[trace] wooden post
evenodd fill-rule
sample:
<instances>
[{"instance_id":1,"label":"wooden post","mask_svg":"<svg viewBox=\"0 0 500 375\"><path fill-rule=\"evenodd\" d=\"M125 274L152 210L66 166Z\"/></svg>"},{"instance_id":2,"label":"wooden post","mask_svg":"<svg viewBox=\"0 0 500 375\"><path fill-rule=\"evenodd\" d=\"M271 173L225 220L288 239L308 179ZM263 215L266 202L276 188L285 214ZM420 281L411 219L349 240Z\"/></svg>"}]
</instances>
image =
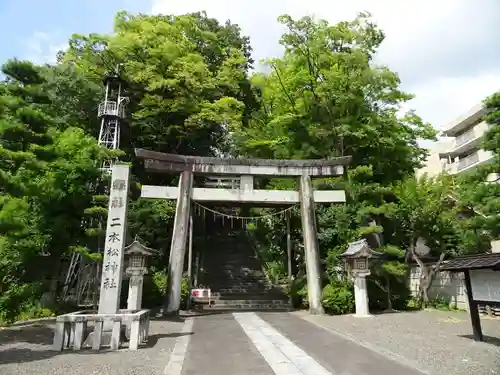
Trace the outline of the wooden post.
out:
<instances>
[{"instance_id":1,"label":"wooden post","mask_svg":"<svg viewBox=\"0 0 500 375\"><path fill-rule=\"evenodd\" d=\"M192 213L190 214L189 223L189 237L188 258L188 277L189 295L187 301L187 310L190 310L191 306L191 300L192 278L192 261L193 239L193 220Z\"/></svg>"},{"instance_id":2,"label":"wooden post","mask_svg":"<svg viewBox=\"0 0 500 375\"><path fill-rule=\"evenodd\" d=\"M468 301L472 327L474 340L479 341L484 341L481 325L480 317L478 309L478 304L474 301L471 284L470 274L468 270L464 270L465 281L465 285Z\"/></svg>"},{"instance_id":3,"label":"wooden post","mask_svg":"<svg viewBox=\"0 0 500 375\"><path fill-rule=\"evenodd\" d=\"M312 314L324 314L324 310L321 303L322 289L322 282L320 268L319 249L317 235L315 212L312 183L311 177L304 173L300 178L299 195L301 210L302 224L306 265L306 272L308 289L309 311Z\"/></svg>"},{"instance_id":4,"label":"wooden post","mask_svg":"<svg viewBox=\"0 0 500 375\"><path fill-rule=\"evenodd\" d=\"M291 231L290 218L291 214L289 210L286 214L287 241L287 258L289 290L289 301L290 307L293 307L293 301L292 290L293 286L292 265L292 252Z\"/></svg>"},{"instance_id":5,"label":"wooden post","mask_svg":"<svg viewBox=\"0 0 500 375\"><path fill-rule=\"evenodd\" d=\"M183 270L187 239L190 213L193 178L193 173L190 171L182 171L179 182L179 191L176 208L176 212L174 222L169 263L168 278L168 285L165 314L169 314L178 315L181 301L181 290Z\"/></svg>"}]
</instances>

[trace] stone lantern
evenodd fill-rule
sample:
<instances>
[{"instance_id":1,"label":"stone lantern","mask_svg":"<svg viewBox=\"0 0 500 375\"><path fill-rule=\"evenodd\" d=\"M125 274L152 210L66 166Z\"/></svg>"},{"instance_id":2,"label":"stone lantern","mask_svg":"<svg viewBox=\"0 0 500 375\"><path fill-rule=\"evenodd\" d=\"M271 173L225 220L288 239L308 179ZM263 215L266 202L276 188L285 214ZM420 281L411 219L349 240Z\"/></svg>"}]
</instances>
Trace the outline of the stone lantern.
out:
<instances>
[{"instance_id":1,"label":"stone lantern","mask_svg":"<svg viewBox=\"0 0 500 375\"><path fill-rule=\"evenodd\" d=\"M341 255L345 260L347 270L354 278L355 305L356 309L355 317L366 317L370 316L369 309L366 277L370 275L370 259L380 257L382 254L371 249L366 240L364 239L350 243L348 249Z\"/></svg>"},{"instance_id":2,"label":"stone lantern","mask_svg":"<svg viewBox=\"0 0 500 375\"><path fill-rule=\"evenodd\" d=\"M124 248L124 254L127 259L128 257L128 265L125 271L130 278L129 283L129 287L127 305L128 310L141 310L142 299L143 283L144 275L147 274L147 257L154 255L157 251L149 248L140 243L138 240L134 240L131 244Z\"/></svg>"}]
</instances>

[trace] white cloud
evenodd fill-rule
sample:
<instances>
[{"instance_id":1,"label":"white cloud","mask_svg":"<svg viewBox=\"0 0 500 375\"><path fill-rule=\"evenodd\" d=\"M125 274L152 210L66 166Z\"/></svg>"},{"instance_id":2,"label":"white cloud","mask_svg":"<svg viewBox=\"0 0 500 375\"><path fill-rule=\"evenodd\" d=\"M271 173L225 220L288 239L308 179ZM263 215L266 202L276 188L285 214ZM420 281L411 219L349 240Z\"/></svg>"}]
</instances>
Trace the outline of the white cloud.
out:
<instances>
[{"instance_id":1,"label":"white cloud","mask_svg":"<svg viewBox=\"0 0 500 375\"><path fill-rule=\"evenodd\" d=\"M66 48L68 43L56 32L50 33L35 31L28 40L23 41L23 43L26 47L25 55L22 57L37 64L54 63L56 62L56 58L57 52Z\"/></svg>"},{"instance_id":2,"label":"white cloud","mask_svg":"<svg viewBox=\"0 0 500 375\"><path fill-rule=\"evenodd\" d=\"M310 15L333 22L352 19L358 11L369 10L386 34L386 39L380 49L378 59L400 74L404 89L417 95L411 104L424 119L438 128L468 109L500 87L500 52L496 46L500 37L496 24L496 17L500 12L500 3L496 0L408 0L353 0L349 2L337 0L256 0L249 1L211 0L185 0L179 3L168 0L153 0L152 13L178 14L206 10L208 15L223 21L229 19L240 26L244 34L250 36L254 59L278 56L281 52L278 42L282 30L276 19L280 14L287 13L294 17Z\"/></svg>"}]
</instances>

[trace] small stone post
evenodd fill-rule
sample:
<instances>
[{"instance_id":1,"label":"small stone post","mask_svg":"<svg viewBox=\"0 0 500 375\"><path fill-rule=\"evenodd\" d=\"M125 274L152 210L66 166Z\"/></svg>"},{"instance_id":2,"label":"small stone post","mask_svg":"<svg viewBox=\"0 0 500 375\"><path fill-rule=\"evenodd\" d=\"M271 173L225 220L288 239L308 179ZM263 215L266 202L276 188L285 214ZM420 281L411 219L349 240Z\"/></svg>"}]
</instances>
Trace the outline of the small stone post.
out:
<instances>
[{"instance_id":1,"label":"small stone post","mask_svg":"<svg viewBox=\"0 0 500 375\"><path fill-rule=\"evenodd\" d=\"M299 195L302 223L304 245L306 262L306 272L308 289L309 311L312 314L324 314L324 310L321 303L322 291L322 283L320 267L319 250L317 234L312 181L309 175L303 174L300 179Z\"/></svg>"},{"instance_id":2,"label":"small stone post","mask_svg":"<svg viewBox=\"0 0 500 375\"><path fill-rule=\"evenodd\" d=\"M174 314L178 314L180 308L181 298L181 288L184 262L188 232L190 212L193 178L193 173L190 171L182 171L179 182L179 193L177 201L172 238L168 274L167 299L167 304L165 313L169 315Z\"/></svg>"},{"instance_id":3,"label":"small stone post","mask_svg":"<svg viewBox=\"0 0 500 375\"><path fill-rule=\"evenodd\" d=\"M119 307L121 290L123 275L124 251L124 246L126 234L127 218L127 204L129 188L130 168L128 165L123 165L117 164L112 167L111 186L109 197L108 213L106 235L104 252L98 314L117 314Z\"/></svg>"}]
</instances>

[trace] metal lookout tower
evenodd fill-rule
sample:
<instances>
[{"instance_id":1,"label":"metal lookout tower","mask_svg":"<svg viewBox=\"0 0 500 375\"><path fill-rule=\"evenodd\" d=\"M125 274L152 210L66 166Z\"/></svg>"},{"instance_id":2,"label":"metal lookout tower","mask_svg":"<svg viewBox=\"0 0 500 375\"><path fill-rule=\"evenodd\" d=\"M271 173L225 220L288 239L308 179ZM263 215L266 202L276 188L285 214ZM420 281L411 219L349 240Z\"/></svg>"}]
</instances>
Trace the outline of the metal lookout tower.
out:
<instances>
[{"instance_id":1,"label":"metal lookout tower","mask_svg":"<svg viewBox=\"0 0 500 375\"><path fill-rule=\"evenodd\" d=\"M98 117L100 120L100 128L98 138L98 143L109 149L114 150L119 148L121 128L125 117L125 107L129 100L128 98L123 96L123 91L124 83L119 74L119 65L113 73L105 75L103 82L105 89L105 95L104 100L98 105ZM98 296L100 268L99 262L86 262L79 253L73 253L65 281L63 293L63 298L67 300L73 300L80 306L86 306L95 304L98 300ZM116 160L107 160L102 163L101 169L105 173L110 173L112 166ZM97 251L101 253L104 239L100 238L98 241L98 246ZM95 226L102 226L100 222Z\"/></svg>"}]
</instances>

